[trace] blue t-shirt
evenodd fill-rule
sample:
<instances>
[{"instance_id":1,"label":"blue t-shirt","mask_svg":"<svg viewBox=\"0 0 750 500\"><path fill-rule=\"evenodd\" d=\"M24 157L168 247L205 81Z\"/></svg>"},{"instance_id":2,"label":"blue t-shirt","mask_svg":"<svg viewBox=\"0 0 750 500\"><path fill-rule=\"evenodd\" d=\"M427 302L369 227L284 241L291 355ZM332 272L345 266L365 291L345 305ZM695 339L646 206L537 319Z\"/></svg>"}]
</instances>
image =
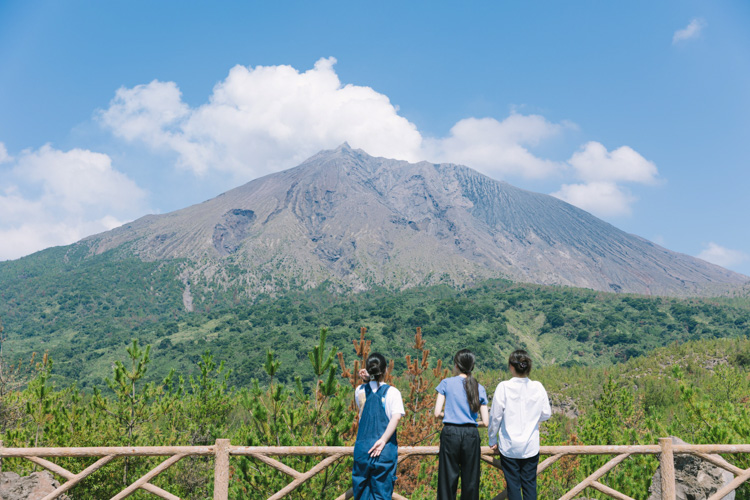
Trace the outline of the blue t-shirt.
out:
<instances>
[{"instance_id":1,"label":"blue t-shirt","mask_svg":"<svg viewBox=\"0 0 750 500\"><path fill-rule=\"evenodd\" d=\"M441 381L436 390L440 394L446 397L443 422L453 424L467 424L471 423L476 424L478 413L471 411L467 398L464 383L465 378L460 376L455 376ZM488 401L485 388L479 383L478 389L480 405L487 405Z\"/></svg>"}]
</instances>

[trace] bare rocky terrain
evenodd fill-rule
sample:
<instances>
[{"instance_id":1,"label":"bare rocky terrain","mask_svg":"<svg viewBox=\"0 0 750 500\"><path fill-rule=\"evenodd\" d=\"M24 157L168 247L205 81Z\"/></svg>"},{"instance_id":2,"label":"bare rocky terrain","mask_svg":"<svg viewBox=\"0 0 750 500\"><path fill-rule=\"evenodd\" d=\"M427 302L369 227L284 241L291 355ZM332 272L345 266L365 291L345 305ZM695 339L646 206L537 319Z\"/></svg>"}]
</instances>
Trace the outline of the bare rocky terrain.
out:
<instances>
[{"instance_id":1,"label":"bare rocky terrain","mask_svg":"<svg viewBox=\"0 0 750 500\"><path fill-rule=\"evenodd\" d=\"M469 168L452 164L412 163L370 156L345 144L334 150L322 151L295 168L262 177L205 202L167 214L146 216L114 230L87 238L73 247L87 246L91 254L118 248L145 260L184 259L184 285L201 281L241 288L250 296L293 287L311 287L327 282L343 290L363 290L379 285L398 289L434 283L466 284L489 278L505 278L515 281L652 295L712 295L747 283L750 278L695 258L668 250L638 236L626 233L588 213L551 196L527 191L489 178Z\"/></svg>"}]
</instances>

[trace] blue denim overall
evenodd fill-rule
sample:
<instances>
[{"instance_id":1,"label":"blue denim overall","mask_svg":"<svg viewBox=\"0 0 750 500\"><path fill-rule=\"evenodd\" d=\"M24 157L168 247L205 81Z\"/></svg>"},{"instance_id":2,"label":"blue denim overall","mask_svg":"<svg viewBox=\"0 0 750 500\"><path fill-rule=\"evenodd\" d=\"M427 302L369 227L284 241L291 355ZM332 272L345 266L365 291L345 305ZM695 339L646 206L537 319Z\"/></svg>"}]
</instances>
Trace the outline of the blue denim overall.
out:
<instances>
[{"instance_id":1,"label":"blue denim overall","mask_svg":"<svg viewBox=\"0 0 750 500\"><path fill-rule=\"evenodd\" d=\"M393 434L378 457L370 457L368 452L373 445L384 433L389 423L385 410L385 397L390 386L384 384L379 387L377 392L373 392L368 382L364 387L366 398L361 417L353 453L354 462L352 475L353 483L353 492L355 500L386 499L391 500L396 476L396 468L398 456L396 432Z\"/></svg>"}]
</instances>

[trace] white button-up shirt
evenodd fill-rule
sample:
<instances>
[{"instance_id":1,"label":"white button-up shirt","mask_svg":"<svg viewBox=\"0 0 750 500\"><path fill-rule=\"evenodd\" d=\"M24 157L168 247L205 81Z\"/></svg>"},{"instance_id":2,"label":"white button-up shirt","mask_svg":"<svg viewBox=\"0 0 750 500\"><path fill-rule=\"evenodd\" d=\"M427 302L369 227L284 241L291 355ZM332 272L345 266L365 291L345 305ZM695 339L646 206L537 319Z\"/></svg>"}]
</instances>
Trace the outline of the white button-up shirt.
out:
<instances>
[{"instance_id":1,"label":"white button-up shirt","mask_svg":"<svg viewBox=\"0 0 750 500\"><path fill-rule=\"evenodd\" d=\"M510 458L527 458L532 457L539 453L539 423L550 418L551 410L548 397L546 391L541 383L527 378L513 377L512 379L499 383L494 394L490 414L490 420L488 432L490 446L497 444L501 454Z\"/></svg>"}]
</instances>

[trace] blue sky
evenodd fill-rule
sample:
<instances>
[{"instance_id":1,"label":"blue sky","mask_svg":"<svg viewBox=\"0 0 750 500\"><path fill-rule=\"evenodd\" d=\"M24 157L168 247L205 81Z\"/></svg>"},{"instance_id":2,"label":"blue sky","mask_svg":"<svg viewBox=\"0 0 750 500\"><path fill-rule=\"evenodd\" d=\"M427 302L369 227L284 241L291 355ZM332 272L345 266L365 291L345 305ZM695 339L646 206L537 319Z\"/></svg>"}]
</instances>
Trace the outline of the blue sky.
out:
<instances>
[{"instance_id":1,"label":"blue sky","mask_svg":"<svg viewBox=\"0 0 750 500\"><path fill-rule=\"evenodd\" d=\"M320 149L334 148L344 141L378 156L461 163L517 186L558 196L625 230L677 251L701 257L750 276L750 232L747 228L750 144L750 3L745 1L630 1L324 2L28 1L0 0L0 259L13 259L52 245L67 244L149 213L164 213L202 201L259 176L293 166Z\"/></svg>"}]
</instances>

